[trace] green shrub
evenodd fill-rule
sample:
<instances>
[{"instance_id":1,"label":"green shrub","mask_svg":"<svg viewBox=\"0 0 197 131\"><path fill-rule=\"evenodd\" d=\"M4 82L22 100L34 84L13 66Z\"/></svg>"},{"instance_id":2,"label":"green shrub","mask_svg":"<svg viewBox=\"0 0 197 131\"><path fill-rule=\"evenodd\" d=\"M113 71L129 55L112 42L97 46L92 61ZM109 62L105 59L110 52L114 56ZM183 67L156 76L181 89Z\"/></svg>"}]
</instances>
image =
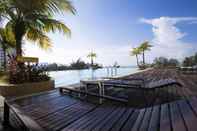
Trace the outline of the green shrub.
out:
<instances>
[{"instance_id":1,"label":"green shrub","mask_svg":"<svg viewBox=\"0 0 197 131\"><path fill-rule=\"evenodd\" d=\"M46 72L42 69L35 65L29 66L23 65L21 69L21 66L19 69L17 66L17 70L13 70L9 72L9 79L10 83L15 84L25 83L30 82L37 82L46 81L50 80L50 78Z\"/></svg>"}]
</instances>

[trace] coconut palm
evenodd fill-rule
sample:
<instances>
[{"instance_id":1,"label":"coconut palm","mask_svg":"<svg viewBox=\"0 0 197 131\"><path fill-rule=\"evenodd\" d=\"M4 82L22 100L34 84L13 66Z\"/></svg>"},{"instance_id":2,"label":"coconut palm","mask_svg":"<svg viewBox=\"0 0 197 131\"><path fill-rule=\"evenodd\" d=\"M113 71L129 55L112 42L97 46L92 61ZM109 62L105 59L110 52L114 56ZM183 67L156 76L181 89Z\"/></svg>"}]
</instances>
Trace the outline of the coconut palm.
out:
<instances>
[{"instance_id":1,"label":"coconut palm","mask_svg":"<svg viewBox=\"0 0 197 131\"><path fill-rule=\"evenodd\" d=\"M6 11L8 21L7 26L13 27L12 28L15 36L16 42L16 50L17 56L22 56L22 45L24 38L33 42L37 43L40 48L44 49L48 49L50 48L52 44L50 39L47 35L47 33L57 31L70 35L70 29L63 23L57 20L53 19L54 14L58 13L69 12L73 14L75 13L75 9L74 8L70 2L66 0L6 0L0 2L0 7L3 7L5 13Z\"/></svg>"},{"instance_id":2,"label":"coconut palm","mask_svg":"<svg viewBox=\"0 0 197 131\"><path fill-rule=\"evenodd\" d=\"M98 57L97 56L97 54L93 52L91 52L87 55L88 59L89 57L91 61L91 66L95 65L94 64L94 58Z\"/></svg>"},{"instance_id":3,"label":"coconut palm","mask_svg":"<svg viewBox=\"0 0 197 131\"><path fill-rule=\"evenodd\" d=\"M141 54L140 49L138 48L133 48L131 51L131 56L136 56L137 65L139 68L139 60L138 55Z\"/></svg>"},{"instance_id":4,"label":"coconut palm","mask_svg":"<svg viewBox=\"0 0 197 131\"><path fill-rule=\"evenodd\" d=\"M6 57L7 59L6 53L10 52L8 51L14 48L16 44L16 43L15 39L14 34L10 28L0 28L0 45L3 51L3 58L4 58L3 62L3 66L6 71L7 60Z\"/></svg>"},{"instance_id":5,"label":"coconut palm","mask_svg":"<svg viewBox=\"0 0 197 131\"><path fill-rule=\"evenodd\" d=\"M143 59L143 63L145 66L145 51L150 51L150 47L151 49L152 45L150 45L148 41L146 41L142 43L139 47L140 52L142 52Z\"/></svg>"}]
</instances>

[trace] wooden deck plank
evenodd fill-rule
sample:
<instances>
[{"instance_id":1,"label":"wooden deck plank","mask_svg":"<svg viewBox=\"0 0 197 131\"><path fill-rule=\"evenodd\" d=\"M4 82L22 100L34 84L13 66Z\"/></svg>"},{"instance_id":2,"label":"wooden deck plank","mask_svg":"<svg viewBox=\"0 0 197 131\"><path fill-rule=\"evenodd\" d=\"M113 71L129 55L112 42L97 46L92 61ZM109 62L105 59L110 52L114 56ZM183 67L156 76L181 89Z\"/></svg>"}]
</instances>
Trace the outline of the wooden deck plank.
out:
<instances>
[{"instance_id":1,"label":"wooden deck plank","mask_svg":"<svg viewBox=\"0 0 197 131\"><path fill-rule=\"evenodd\" d=\"M31 103L39 102L44 101L57 97L61 96L61 95L57 90L54 90L46 92L40 94L36 94L31 96L26 97L22 98L24 97L20 98L21 97L15 99L17 100L13 101L15 102L19 105L22 106L27 105L25 106L30 105L31 105Z\"/></svg>"},{"instance_id":2,"label":"wooden deck plank","mask_svg":"<svg viewBox=\"0 0 197 131\"><path fill-rule=\"evenodd\" d=\"M132 114L129 118L121 129L123 131L130 131L131 130L133 126L136 121L136 119L139 117L137 116L143 113L143 112L138 111L140 110L134 110L136 111L132 112Z\"/></svg>"},{"instance_id":3,"label":"wooden deck plank","mask_svg":"<svg viewBox=\"0 0 197 131\"><path fill-rule=\"evenodd\" d=\"M71 122L76 120L88 112L89 111L79 111L75 110L74 112L73 110L71 111L65 115L63 116L66 118L59 119L62 117L57 117L59 118L55 117L58 119L52 120L44 120L46 121L39 120L39 123L41 123L43 127L44 127L49 130L58 130L62 128L68 124L68 122ZM62 113L61 115L63 115Z\"/></svg>"},{"instance_id":4,"label":"wooden deck plank","mask_svg":"<svg viewBox=\"0 0 197 131\"><path fill-rule=\"evenodd\" d=\"M195 114L197 117L197 98L195 97L194 97L189 100L188 101L188 102Z\"/></svg>"},{"instance_id":5,"label":"wooden deck plank","mask_svg":"<svg viewBox=\"0 0 197 131\"><path fill-rule=\"evenodd\" d=\"M151 117L148 129L148 131L158 131L159 125L160 110L160 105L156 106L153 107Z\"/></svg>"},{"instance_id":6,"label":"wooden deck plank","mask_svg":"<svg viewBox=\"0 0 197 131\"><path fill-rule=\"evenodd\" d=\"M121 116L118 121L114 124L110 130L113 131L117 131L121 130L121 129L132 114L134 111L134 109L132 108L128 108Z\"/></svg>"},{"instance_id":7,"label":"wooden deck plank","mask_svg":"<svg viewBox=\"0 0 197 131\"><path fill-rule=\"evenodd\" d=\"M110 130L118 120L119 118L120 120L120 118L123 114L124 112L125 114L126 108L119 107L121 108L113 112L114 113L110 115L104 120L95 127L93 127L95 128L91 130L94 131L100 131L98 130L106 131Z\"/></svg>"},{"instance_id":8,"label":"wooden deck plank","mask_svg":"<svg viewBox=\"0 0 197 131\"><path fill-rule=\"evenodd\" d=\"M51 120L49 119L55 120L59 114L60 117L61 115L62 117L62 114L66 113L67 114L71 112L69 111L75 110L73 111L77 110L81 110L86 109L87 110L93 106L89 105L86 105L86 104L80 102L76 102L78 103L75 103L71 105L65 107L59 110L57 110L54 112L48 114L44 116L41 116L36 119L40 119L39 120L41 119L42 121L45 120ZM83 108L82 105L82 103L83 104Z\"/></svg>"},{"instance_id":9,"label":"wooden deck plank","mask_svg":"<svg viewBox=\"0 0 197 131\"><path fill-rule=\"evenodd\" d=\"M186 124L187 130L191 131L195 131L197 130L197 126L196 121L197 123L197 118L191 108L188 104L186 100L182 100L184 101L179 101L178 104L179 108L181 111L181 113Z\"/></svg>"},{"instance_id":10,"label":"wooden deck plank","mask_svg":"<svg viewBox=\"0 0 197 131\"><path fill-rule=\"evenodd\" d=\"M72 123L63 129L64 130L70 130L80 127L80 125L84 125L83 124L88 122L95 118L96 117L100 115L105 111L103 110L108 110L108 108L106 107L100 106L102 107L97 108L93 111L83 117L76 121Z\"/></svg>"},{"instance_id":11,"label":"wooden deck plank","mask_svg":"<svg viewBox=\"0 0 197 131\"><path fill-rule=\"evenodd\" d=\"M55 130L57 130L61 129L65 127L71 123L79 119L88 113L95 109L96 106L93 106L87 109L83 108L76 108L75 104L72 108L71 106L69 111L67 110L62 111L64 112L57 112L54 116L52 120L50 116L46 118L50 118L48 119L45 118L44 120L42 119L38 120L42 123L45 123L46 125L45 127Z\"/></svg>"},{"instance_id":12,"label":"wooden deck plank","mask_svg":"<svg viewBox=\"0 0 197 131\"><path fill-rule=\"evenodd\" d=\"M77 102L77 100L76 99L72 99L72 98L65 96L63 96L55 99L51 99L48 101L40 103L34 103L34 106L32 108L34 108L35 107L36 108L38 106L42 106L44 108L50 108L51 106L55 106L59 104L59 105L63 104L67 104L75 102ZM30 108L32 107L28 107L28 109L26 106L22 108L25 110L26 108L27 110L32 109Z\"/></svg>"},{"instance_id":13,"label":"wooden deck plank","mask_svg":"<svg viewBox=\"0 0 197 131\"><path fill-rule=\"evenodd\" d=\"M179 110L176 102L172 102L174 103L170 103L170 113L172 124L173 131L186 131L187 130L185 126L184 121L182 118L181 114Z\"/></svg>"},{"instance_id":14,"label":"wooden deck plank","mask_svg":"<svg viewBox=\"0 0 197 131\"><path fill-rule=\"evenodd\" d=\"M104 119L107 115L111 114L114 110L114 108L110 107L103 106L101 107L100 107L96 109L90 113L80 119L79 119L71 124L65 128L64 127L63 131L67 131L67 130L71 131L78 130L84 130L84 128L85 128L89 125L94 126L94 123L96 123Z\"/></svg>"},{"instance_id":15,"label":"wooden deck plank","mask_svg":"<svg viewBox=\"0 0 197 131\"><path fill-rule=\"evenodd\" d=\"M101 124L107 117L111 115L118 110L116 109L118 108L111 108L110 111L109 111L104 114L98 116L93 120L89 121L89 123L83 126L82 126L76 130L83 131L90 131L96 126Z\"/></svg>"},{"instance_id":16,"label":"wooden deck plank","mask_svg":"<svg viewBox=\"0 0 197 131\"><path fill-rule=\"evenodd\" d=\"M38 106L44 106L42 107L47 106L49 107L51 104L55 104L56 102L56 104L60 101L76 101L76 100L71 98L68 96L64 96L66 95L62 96L56 96L55 98L51 98L46 100L40 101L42 100L38 101L30 102L30 104L26 105L22 105L18 104L24 109L22 110L27 110L32 109ZM46 96L43 98L41 99L44 99L46 97L48 97Z\"/></svg>"},{"instance_id":17,"label":"wooden deck plank","mask_svg":"<svg viewBox=\"0 0 197 131\"><path fill-rule=\"evenodd\" d=\"M146 112L144 116L143 121L142 121L140 126L139 131L146 131L148 128L151 117L152 109L154 108L151 107L149 108L148 109L147 107Z\"/></svg>"},{"instance_id":18,"label":"wooden deck plank","mask_svg":"<svg viewBox=\"0 0 197 131\"><path fill-rule=\"evenodd\" d=\"M54 100L50 100L52 101L46 104L47 103L43 103L43 105L38 104L37 106L31 109L25 109L26 112L29 112L27 113L35 118L33 119L37 119L46 115L57 111L63 108L65 108L71 105L72 105L78 101L74 100L69 100L66 98L62 98L64 99Z\"/></svg>"},{"instance_id":19,"label":"wooden deck plank","mask_svg":"<svg viewBox=\"0 0 197 131\"><path fill-rule=\"evenodd\" d=\"M82 128L83 131L87 131L100 130L98 129L104 125L104 123L103 122L107 120L105 119L107 119L111 116L116 115L114 114L119 113L117 112L121 110L117 108L113 108L115 109L111 110L111 112L104 117L102 118L98 118L94 121L93 121L90 123L84 128Z\"/></svg>"},{"instance_id":20,"label":"wooden deck plank","mask_svg":"<svg viewBox=\"0 0 197 131\"><path fill-rule=\"evenodd\" d=\"M171 131L172 130L171 127L170 114L169 109L169 105L167 104L163 104L161 107L160 122L160 131Z\"/></svg>"},{"instance_id":21,"label":"wooden deck plank","mask_svg":"<svg viewBox=\"0 0 197 131\"><path fill-rule=\"evenodd\" d=\"M145 109L141 109L139 114L131 130L134 131L138 131L140 127L141 123L143 120L145 114L147 110L146 111L146 107Z\"/></svg>"}]
</instances>

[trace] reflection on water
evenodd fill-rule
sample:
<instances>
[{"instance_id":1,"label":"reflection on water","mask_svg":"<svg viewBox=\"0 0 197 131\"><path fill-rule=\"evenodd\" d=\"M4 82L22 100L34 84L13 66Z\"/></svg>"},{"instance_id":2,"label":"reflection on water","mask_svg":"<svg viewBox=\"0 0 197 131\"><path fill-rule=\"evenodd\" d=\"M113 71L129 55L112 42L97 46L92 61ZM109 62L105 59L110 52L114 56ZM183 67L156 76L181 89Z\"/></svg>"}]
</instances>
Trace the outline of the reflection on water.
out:
<instances>
[{"instance_id":1,"label":"reflection on water","mask_svg":"<svg viewBox=\"0 0 197 131\"><path fill-rule=\"evenodd\" d=\"M51 77L55 80L55 83L56 87L61 86L63 86L71 84L79 83L80 80L87 79L94 79L102 77L107 77L118 76L127 75L133 73L135 73L137 70L137 68L131 67L119 68L116 69L106 68L94 70L90 69L82 70L73 70L63 71L51 72L49 73Z\"/></svg>"}]
</instances>

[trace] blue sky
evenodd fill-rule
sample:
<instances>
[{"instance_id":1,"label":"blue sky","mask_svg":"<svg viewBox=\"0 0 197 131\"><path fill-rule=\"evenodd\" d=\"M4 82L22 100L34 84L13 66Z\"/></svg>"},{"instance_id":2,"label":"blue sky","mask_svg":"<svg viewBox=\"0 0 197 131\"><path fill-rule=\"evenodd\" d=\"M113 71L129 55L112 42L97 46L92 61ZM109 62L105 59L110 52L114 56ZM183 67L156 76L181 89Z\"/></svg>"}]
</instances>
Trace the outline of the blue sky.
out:
<instances>
[{"instance_id":1,"label":"blue sky","mask_svg":"<svg viewBox=\"0 0 197 131\"><path fill-rule=\"evenodd\" d=\"M92 50L97 53L98 57L95 61L104 65L112 65L116 61L121 65L136 65L135 57L129 56L129 50L133 47L137 47L142 41L149 40L153 46L154 44L152 51L146 53L146 58L148 62L151 62L154 58L158 56L173 57L181 60L184 56L192 55L197 49L197 1L195 0L71 0L77 11L77 15L73 16L69 14L55 16L57 19L62 21L69 26L72 31L72 37L68 38L59 33L49 34L54 44L52 50L47 52L43 51L31 44L28 44L24 47L26 56L36 56L40 58L40 62L48 62L50 63L55 62L64 64L68 64L77 59L80 58L88 62L87 55Z\"/></svg>"}]
</instances>

